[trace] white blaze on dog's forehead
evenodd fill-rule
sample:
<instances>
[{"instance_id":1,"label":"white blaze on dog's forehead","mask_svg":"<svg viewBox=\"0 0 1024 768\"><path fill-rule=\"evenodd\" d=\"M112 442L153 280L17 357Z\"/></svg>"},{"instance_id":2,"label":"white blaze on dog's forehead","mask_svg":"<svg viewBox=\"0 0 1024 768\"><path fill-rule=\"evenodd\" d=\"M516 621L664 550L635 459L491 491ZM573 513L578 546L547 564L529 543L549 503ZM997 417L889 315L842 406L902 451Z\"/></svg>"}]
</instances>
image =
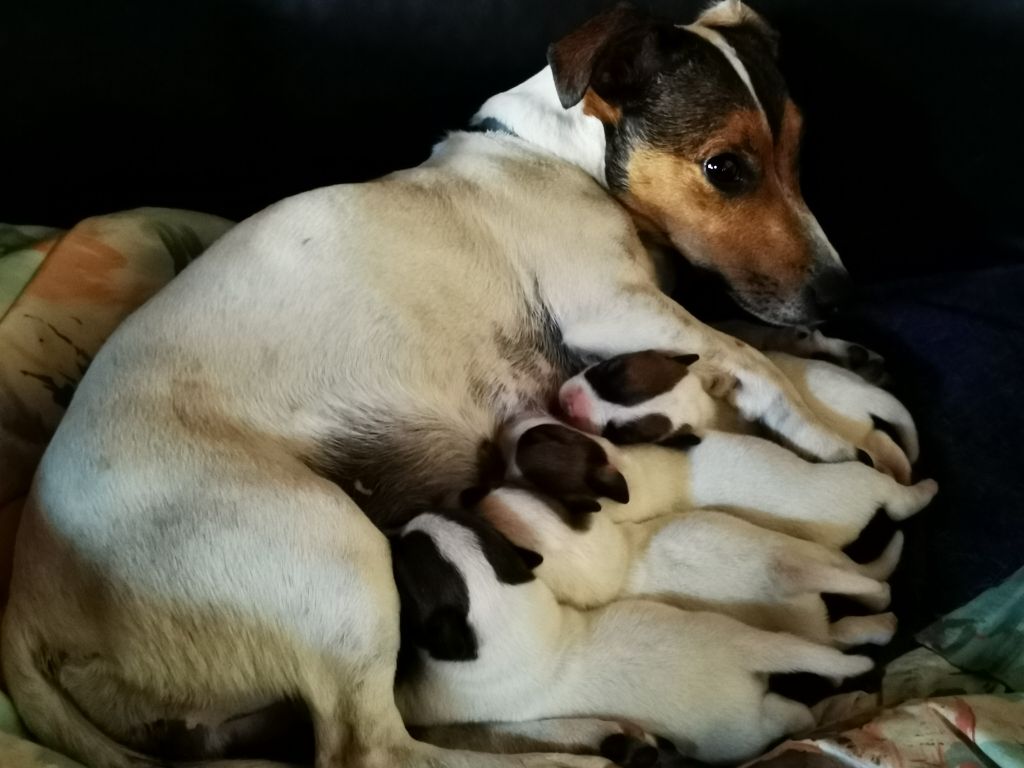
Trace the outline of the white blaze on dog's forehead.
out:
<instances>
[{"instance_id":1,"label":"white blaze on dog's forehead","mask_svg":"<svg viewBox=\"0 0 1024 768\"><path fill-rule=\"evenodd\" d=\"M688 25L677 25L681 28L685 29L703 38L716 47L723 55L746 86L766 125L768 124L767 116L754 88L748 72L745 66L734 49L720 33L713 29L703 25L702 20L706 20L707 14L695 23Z\"/></svg>"}]
</instances>

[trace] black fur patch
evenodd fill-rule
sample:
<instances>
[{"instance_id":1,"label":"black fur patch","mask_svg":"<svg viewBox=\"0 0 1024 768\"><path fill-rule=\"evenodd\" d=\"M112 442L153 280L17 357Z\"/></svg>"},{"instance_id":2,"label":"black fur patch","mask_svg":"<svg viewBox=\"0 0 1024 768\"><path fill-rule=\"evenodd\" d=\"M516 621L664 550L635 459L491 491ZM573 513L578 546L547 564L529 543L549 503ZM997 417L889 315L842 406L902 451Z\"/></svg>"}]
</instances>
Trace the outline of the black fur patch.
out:
<instances>
[{"instance_id":1,"label":"black fur patch","mask_svg":"<svg viewBox=\"0 0 1024 768\"><path fill-rule=\"evenodd\" d=\"M160 719L138 727L125 740L132 749L169 763L215 760L264 760L295 764L311 764L314 758L314 736L311 716L305 702L293 699L284 699L254 711L237 714L215 725L189 725L182 719Z\"/></svg>"},{"instance_id":2,"label":"black fur patch","mask_svg":"<svg viewBox=\"0 0 1024 768\"><path fill-rule=\"evenodd\" d=\"M459 570L442 555L429 535L419 530L391 539L392 567L400 598L401 643L398 662L398 677L416 673L417 661L416 647L425 649L433 658L454 661L465 661L477 658L477 638L468 621L469 601L468 589Z\"/></svg>"},{"instance_id":3,"label":"black fur patch","mask_svg":"<svg viewBox=\"0 0 1024 768\"><path fill-rule=\"evenodd\" d=\"M660 441L658 444L679 450L686 451L698 445L702 442L702 438L688 429L690 428L684 425L672 435Z\"/></svg>"},{"instance_id":4,"label":"black fur patch","mask_svg":"<svg viewBox=\"0 0 1024 768\"><path fill-rule=\"evenodd\" d=\"M747 72L756 95L765 113L773 136L777 140L779 136L786 102L788 98L788 90L776 63L776 55L777 37L761 25L750 23L712 27L732 46Z\"/></svg>"},{"instance_id":5,"label":"black fur patch","mask_svg":"<svg viewBox=\"0 0 1024 768\"><path fill-rule=\"evenodd\" d=\"M627 445L643 443L656 443L671 436L672 428L671 421L665 416L661 414L650 414L627 422L619 423L612 422L606 425L602 433L605 438L618 445Z\"/></svg>"}]
</instances>

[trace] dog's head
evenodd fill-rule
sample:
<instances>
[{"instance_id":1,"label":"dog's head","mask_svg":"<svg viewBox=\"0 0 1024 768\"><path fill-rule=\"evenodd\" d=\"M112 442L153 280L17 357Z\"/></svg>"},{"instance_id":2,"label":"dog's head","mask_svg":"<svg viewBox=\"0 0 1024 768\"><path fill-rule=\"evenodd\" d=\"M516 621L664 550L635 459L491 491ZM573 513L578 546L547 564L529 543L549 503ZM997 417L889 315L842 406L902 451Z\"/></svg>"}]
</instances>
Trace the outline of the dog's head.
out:
<instances>
[{"instance_id":1,"label":"dog's head","mask_svg":"<svg viewBox=\"0 0 1024 768\"><path fill-rule=\"evenodd\" d=\"M614 443L661 442L689 429L708 426L713 423L719 406L705 390L697 376L688 373L688 367L698 359L697 355L672 356L652 350L620 355L591 366L564 383L559 392L560 405L567 419L577 428L604 436Z\"/></svg>"},{"instance_id":2,"label":"dog's head","mask_svg":"<svg viewBox=\"0 0 1024 768\"><path fill-rule=\"evenodd\" d=\"M611 191L629 209L640 226L665 238L695 265L718 272L741 307L767 321L781 325L821 322L849 295L849 280L838 256L802 198L797 174L802 117L790 98L776 63L777 36L764 20L738 0L723 0L686 27L623 6L599 15L549 48L548 57L560 101L565 109L582 102L583 111L604 123L606 142L606 180Z\"/></svg>"}]
</instances>

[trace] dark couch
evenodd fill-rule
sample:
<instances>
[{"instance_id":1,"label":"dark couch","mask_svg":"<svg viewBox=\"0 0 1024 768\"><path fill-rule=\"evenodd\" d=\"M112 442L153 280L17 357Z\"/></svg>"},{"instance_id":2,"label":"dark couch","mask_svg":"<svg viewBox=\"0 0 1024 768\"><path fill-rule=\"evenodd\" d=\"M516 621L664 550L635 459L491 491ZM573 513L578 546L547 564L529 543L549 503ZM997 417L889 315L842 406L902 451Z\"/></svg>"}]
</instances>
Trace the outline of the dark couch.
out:
<instances>
[{"instance_id":1,"label":"dark couch","mask_svg":"<svg viewBox=\"0 0 1024 768\"><path fill-rule=\"evenodd\" d=\"M783 67L808 119L803 167L806 196L864 291L861 302L839 323L839 330L868 342L888 356L899 389L920 421L926 470L942 483L941 499L910 527L909 549L895 591L905 631L916 629L1024 564L1024 462L1018 440L1024 428L1024 409L1017 393L1024 381L1024 184L1024 111L1019 94L1024 62L1024 7L1001 0L757 0L752 1L781 30ZM604 5L597 0L362 0L6 0L0 7L0 147L4 151L0 219L64 226L83 216L142 205L187 207L240 218L285 195L323 184L364 179L420 161L446 129L462 125L483 99L541 68L546 44ZM651 4L659 10L687 22L701 5L687 0Z\"/></svg>"}]
</instances>

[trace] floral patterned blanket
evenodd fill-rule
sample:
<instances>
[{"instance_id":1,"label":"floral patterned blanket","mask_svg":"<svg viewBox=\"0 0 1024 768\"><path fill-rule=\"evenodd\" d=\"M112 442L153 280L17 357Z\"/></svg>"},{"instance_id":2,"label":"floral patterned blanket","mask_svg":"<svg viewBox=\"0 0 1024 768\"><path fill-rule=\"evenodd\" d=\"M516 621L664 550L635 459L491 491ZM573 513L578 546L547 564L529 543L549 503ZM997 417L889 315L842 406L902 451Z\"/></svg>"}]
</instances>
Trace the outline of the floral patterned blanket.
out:
<instances>
[{"instance_id":1,"label":"floral patterned blanket","mask_svg":"<svg viewBox=\"0 0 1024 768\"><path fill-rule=\"evenodd\" d=\"M67 231L37 227L0 225L0 609L6 599L10 557L21 504L36 465L77 384L97 349L120 322L232 226L230 222L207 214L167 209L142 209L87 219ZM1024 768L1024 569L920 634L921 647L889 664L879 691L839 695L818 705L819 727L805 738L788 741L752 763L767 768L859 766L878 768ZM76 762L30 742L9 700L0 692L0 768L81 768Z\"/></svg>"}]
</instances>

